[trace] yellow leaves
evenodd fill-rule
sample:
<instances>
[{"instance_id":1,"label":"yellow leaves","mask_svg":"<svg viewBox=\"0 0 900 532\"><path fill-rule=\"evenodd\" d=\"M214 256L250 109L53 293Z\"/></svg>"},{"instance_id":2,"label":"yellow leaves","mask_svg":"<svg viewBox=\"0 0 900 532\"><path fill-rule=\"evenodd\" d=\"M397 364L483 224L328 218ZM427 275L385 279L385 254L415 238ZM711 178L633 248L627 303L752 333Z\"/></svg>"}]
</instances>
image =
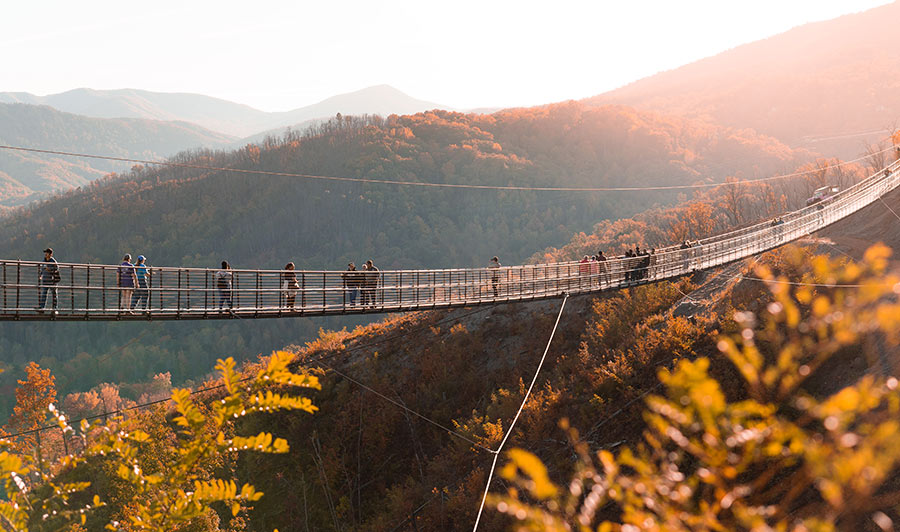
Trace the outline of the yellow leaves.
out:
<instances>
[{"instance_id":1,"label":"yellow leaves","mask_svg":"<svg viewBox=\"0 0 900 532\"><path fill-rule=\"evenodd\" d=\"M762 367L763 361L763 357L754 344L744 344L740 350L732 338L721 338L717 345L720 351L728 357L745 379L751 386L755 386L759 380L759 372Z\"/></svg>"},{"instance_id":2,"label":"yellow leaves","mask_svg":"<svg viewBox=\"0 0 900 532\"><path fill-rule=\"evenodd\" d=\"M513 449L507 452L510 460L501 470L501 476L509 480L515 479L520 470L528 480L525 484L533 496L540 500L548 499L557 495L559 489L549 479L546 467L536 456L529 452L521 449Z\"/></svg>"},{"instance_id":3,"label":"yellow leaves","mask_svg":"<svg viewBox=\"0 0 900 532\"><path fill-rule=\"evenodd\" d=\"M191 393L189 389L174 389L172 392L172 399L175 404L177 410L181 415L173 419L180 426L190 429L196 429L204 424L205 418L197 408L191 399Z\"/></svg>"},{"instance_id":4,"label":"yellow leaves","mask_svg":"<svg viewBox=\"0 0 900 532\"><path fill-rule=\"evenodd\" d=\"M785 302L784 300L780 300L783 306L785 316L785 320L788 327L792 328L796 328L800 321L800 314L799 310L797 306L791 302Z\"/></svg>"},{"instance_id":5,"label":"yellow leaves","mask_svg":"<svg viewBox=\"0 0 900 532\"><path fill-rule=\"evenodd\" d=\"M230 445L229 449L239 451L247 450L275 454L289 452L289 447L285 439L279 438L274 438L271 433L262 432L254 436L246 437L236 436L230 440Z\"/></svg>"},{"instance_id":6,"label":"yellow leaves","mask_svg":"<svg viewBox=\"0 0 900 532\"><path fill-rule=\"evenodd\" d=\"M643 440L618 452L601 451L588 462L577 464L568 490L536 492L547 474L535 456L523 451L505 466L502 474L513 484L502 511L522 521L521 530L805 530L823 532L832 531L835 514L848 522L859 522L877 510L888 511L898 492L887 480L896 478L900 464L900 392L896 378L863 377L825 398L818 371L829 370L828 379L842 378L839 363L828 362L835 353L856 353L856 342L873 332L900 340L900 306L896 302L895 279L881 274L889 252L878 245L867 252L864 263L846 266L823 257L812 258L800 251L786 254L783 281L853 285L849 286L812 286L781 283L770 285L774 299L756 324L750 312L736 312L737 334L719 339L717 346L749 384L749 398L729 404L719 382L709 375L709 359L680 360L672 371L658 371L666 395L647 397ZM618 506L596 517L588 503L589 497ZM520 492L540 502L536 506L520 500ZM795 515L822 515L821 519L807 519L800 523ZM597 525L597 520L616 515L616 522ZM767 269L758 275L765 280L773 277ZM608 335L609 326L599 324Z\"/></svg>"},{"instance_id":7,"label":"yellow leaves","mask_svg":"<svg viewBox=\"0 0 900 532\"><path fill-rule=\"evenodd\" d=\"M275 384L279 384L316 389L322 389L317 377L309 375L292 373L289 369L289 364L294 360L295 355L286 351L275 351L270 358L266 368L260 371L257 375L255 381L257 385Z\"/></svg>"},{"instance_id":8,"label":"yellow leaves","mask_svg":"<svg viewBox=\"0 0 900 532\"><path fill-rule=\"evenodd\" d=\"M875 382L875 378L870 375L864 377L856 384L844 388L834 395L818 405L814 410L815 415L825 421L825 427L830 430L835 430L845 424L845 420L853 418L862 413L867 412L879 406L888 392ZM833 425L830 426L830 419L834 419Z\"/></svg>"},{"instance_id":9,"label":"yellow leaves","mask_svg":"<svg viewBox=\"0 0 900 532\"><path fill-rule=\"evenodd\" d=\"M293 410L299 410L314 414L318 409L309 398L290 396L274 393L269 390L264 393L261 392L251 395L247 401L249 404L245 411L264 412L273 412L286 409Z\"/></svg>"},{"instance_id":10,"label":"yellow leaves","mask_svg":"<svg viewBox=\"0 0 900 532\"><path fill-rule=\"evenodd\" d=\"M289 451L288 441L265 431L249 436L230 436L234 431L233 422L252 412L272 412L280 410L298 410L312 413L317 409L309 398L295 395L282 390L273 392L272 387L298 386L319 389L318 378L291 373L289 367L294 355L281 351L273 354L264 370L248 378L238 373L233 359L219 360L217 365L226 392L224 396L209 403L195 402L190 389L173 389L172 398L177 414L173 419L178 431L177 437L172 438L175 448L170 454L155 456L146 465L155 472L150 473L143 470L144 449L154 447L156 435L139 429L129 430L120 429L104 431L100 440L84 451L86 456L99 456L111 461L110 466L117 476L126 482L139 497L129 501L131 528L137 530L171 530L211 510L209 504L223 501L235 516L248 503L258 500L263 494L247 483L239 491L233 480L204 478L211 465L221 464L229 453L248 451L268 453L285 453ZM64 484L59 489L72 491L85 487L78 484ZM247 380L255 391L248 390Z\"/></svg>"},{"instance_id":11,"label":"yellow leaves","mask_svg":"<svg viewBox=\"0 0 900 532\"><path fill-rule=\"evenodd\" d=\"M238 383L239 377L234 370L236 364L232 357L228 357L226 360L218 359L217 363L215 367L222 375L222 378L227 391L229 394L233 394Z\"/></svg>"},{"instance_id":12,"label":"yellow leaves","mask_svg":"<svg viewBox=\"0 0 900 532\"><path fill-rule=\"evenodd\" d=\"M887 260L892 254L892 250L880 242L868 248L864 255L863 260L871 268L874 273L879 274L885 271L887 264Z\"/></svg>"},{"instance_id":13,"label":"yellow leaves","mask_svg":"<svg viewBox=\"0 0 900 532\"><path fill-rule=\"evenodd\" d=\"M876 310L876 319L881 330L885 331L896 336L896 334L900 329L900 305L896 305L882 304Z\"/></svg>"},{"instance_id":14,"label":"yellow leaves","mask_svg":"<svg viewBox=\"0 0 900 532\"><path fill-rule=\"evenodd\" d=\"M718 382L708 376L709 359L702 357L694 361L684 360L679 361L675 371L671 374L662 370L659 375L661 381L668 387L670 399L676 403L680 403L686 407L690 405L703 418L708 422L723 411L725 404L725 399Z\"/></svg>"},{"instance_id":15,"label":"yellow leaves","mask_svg":"<svg viewBox=\"0 0 900 532\"><path fill-rule=\"evenodd\" d=\"M150 436L145 432L139 429L135 429L129 433L129 439L137 443L142 443L146 442L150 440Z\"/></svg>"},{"instance_id":16,"label":"yellow leaves","mask_svg":"<svg viewBox=\"0 0 900 532\"><path fill-rule=\"evenodd\" d=\"M829 313L831 306L829 299L826 296L820 295L815 297L812 304L812 312L814 316L819 318L823 317Z\"/></svg>"}]
</instances>

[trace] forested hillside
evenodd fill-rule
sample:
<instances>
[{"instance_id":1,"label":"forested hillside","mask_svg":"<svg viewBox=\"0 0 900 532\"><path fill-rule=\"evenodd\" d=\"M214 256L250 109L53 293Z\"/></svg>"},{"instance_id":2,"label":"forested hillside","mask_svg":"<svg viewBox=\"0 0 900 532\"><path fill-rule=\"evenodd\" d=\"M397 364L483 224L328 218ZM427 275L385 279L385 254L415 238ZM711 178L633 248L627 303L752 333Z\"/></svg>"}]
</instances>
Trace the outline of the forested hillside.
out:
<instances>
[{"instance_id":1,"label":"forested hillside","mask_svg":"<svg viewBox=\"0 0 900 532\"><path fill-rule=\"evenodd\" d=\"M674 201L676 193L594 193L457 190L337 182L176 168L137 168L127 174L98 182L28 208L0 224L0 245L6 257L40 258L40 250L51 245L59 261L117 263L125 252L147 255L151 265L215 266L224 258L237 267L281 268L289 259L306 269L343 269L349 261L373 259L380 268L480 266L496 253L506 265L521 262L540 249L567 242L573 233L589 229L599 221L627 216L660 202ZM751 177L795 168L810 156L750 132L718 128L616 106L597 108L571 103L481 115L439 112L365 119L343 117L278 143L226 153L200 152L182 154L175 161L203 165L284 172L429 182L537 186L633 186L716 181L735 174ZM55 371L65 392L86 389L99 383L144 380L169 369L176 384L208 369L227 346L245 346L234 355L248 356L312 337L320 323L339 329L346 321L283 320L210 326L187 324L20 324L0 326L0 348L14 368L34 359ZM12 370L2 376L10 386L19 374Z\"/></svg>"},{"instance_id":2,"label":"forested hillside","mask_svg":"<svg viewBox=\"0 0 900 532\"><path fill-rule=\"evenodd\" d=\"M805 146L823 153L848 159L863 151L865 141L873 143L898 126L900 107L896 96L900 87L900 58L896 53L900 40L893 23L900 18L900 3L895 3L827 21L804 25L768 39L744 45L712 57L632 83L625 87L585 100L598 105L617 103L705 120L725 126L748 127L777 138L793 146Z\"/></svg>"},{"instance_id":3,"label":"forested hillside","mask_svg":"<svg viewBox=\"0 0 900 532\"><path fill-rule=\"evenodd\" d=\"M195 125L182 122L165 122L141 119L112 119L90 118L57 111L49 107L21 104L0 104L0 144L50 150L81 152L118 157L149 159L160 159L186 149L204 147L213 148L227 145L232 139L226 135L207 130ZM129 164L94 159L90 160L54 155L0 150L0 212L5 207L20 205L50 192L80 186L111 172L129 169Z\"/></svg>"},{"instance_id":4,"label":"forested hillside","mask_svg":"<svg viewBox=\"0 0 900 532\"><path fill-rule=\"evenodd\" d=\"M573 230L606 218L626 216L662 201L673 201L677 193L593 193L463 190L339 182L178 168L136 168L131 172L29 208L0 226L0 241L9 253L25 257L49 244L59 248L59 260L114 262L124 249L145 252L159 264L201 266L214 264L221 257L231 258L237 265L278 266L292 258L305 268L339 267L347 260L369 255L386 267L467 266L483 264L485 257L498 252L508 261L519 261L539 246L569 237ZM507 111L491 115L469 115L439 111L401 117L339 118L310 131L264 147L251 146L229 153L197 152L181 154L173 162L253 170L438 183L574 187L645 186L724 181L727 176L755 177L795 168L812 156L748 131L725 129L618 107L591 108L574 102L547 107Z\"/></svg>"}]
</instances>

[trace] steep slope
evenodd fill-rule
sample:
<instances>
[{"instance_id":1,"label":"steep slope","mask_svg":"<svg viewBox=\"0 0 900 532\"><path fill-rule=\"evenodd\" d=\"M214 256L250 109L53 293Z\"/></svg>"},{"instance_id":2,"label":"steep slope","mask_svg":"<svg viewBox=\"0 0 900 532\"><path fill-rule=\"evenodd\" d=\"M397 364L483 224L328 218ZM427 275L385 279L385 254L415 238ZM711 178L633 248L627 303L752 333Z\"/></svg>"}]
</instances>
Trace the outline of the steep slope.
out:
<instances>
[{"instance_id":1,"label":"steep slope","mask_svg":"<svg viewBox=\"0 0 900 532\"><path fill-rule=\"evenodd\" d=\"M310 367L323 367L323 389L312 398L320 410L313 416L282 415L276 422L292 448L305 450L270 462L243 460L241 473L263 490L284 495L260 501L249 526L253 530L302 528L306 521L312 530L335 527L388 532L415 519L418 530L465 530L472 527L492 457L483 448L495 449L508 429L549 338L561 301L552 301L408 316L348 333L327 333L306 348L293 348ZM508 444L537 453L557 475L571 467L572 453L556 423L568 418L594 449L613 449L641 434L641 394L656 384L655 368L669 365L671 360L714 349L715 320L703 315L693 322L665 314L693 286L685 281L678 285L659 285L602 297L579 297L568 300L535 389ZM484 530L506 530L504 518L495 512L485 513ZM328 511L328 498L345 500L335 515ZM433 423L403 411L398 404L413 410ZM252 429L270 430L265 420ZM283 507L297 508L294 512L277 511ZM320 454L306 450L312 445Z\"/></svg>"},{"instance_id":2,"label":"steep slope","mask_svg":"<svg viewBox=\"0 0 900 532\"><path fill-rule=\"evenodd\" d=\"M42 149L93 153L119 157L159 159L187 149L203 147L213 148L227 145L232 139L228 136L213 132L188 123L135 119L106 119L92 118L61 112L48 107L23 104L0 104L0 144ZM18 205L55 190L62 190L83 185L107 173L127 169L131 164L107 161L75 159L70 157L1 150L0 155L0 206Z\"/></svg>"},{"instance_id":3,"label":"steep slope","mask_svg":"<svg viewBox=\"0 0 900 532\"><path fill-rule=\"evenodd\" d=\"M27 93L0 93L0 103L25 103L51 106L61 111L99 118L113 118L126 117L168 121L181 121L190 122L211 130L242 137L315 119L329 118L337 114L408 114L443 107L438 104L415 99L387 85L380 85L334 96L315 104L284 112L264 112L249 106L203 95L187 93L162 93L136 89L98 90L83 88L41 97Z\"/></svg>"},{"instance_id":4,"label":"steep slope","mask_svg":"<svg viewBox=\"0 0 900 532\"><path fill-rule=\"evenodd\" d=\"M858 216L854 216L838 222L816 233L810 243L819 245L818 252L844 256L857 260L861 259L866 249L877 242L883 243L895 251L890 260L895 266L900 269L900 219L896 216L900 214L900 190L895 190L883 196L881 201L876 202L860 212Z\"/></svg>"},{"instance_id":5,"label":"steep slope","mask_svg":"<svg viewBox=\"0 0 900 532\"><path fill-rule=\"evenodd\" d=\"M592 104L619 103L707 120L732 127L750 127L795 146L806 145L818 151L849 158L861 152L865 141L874 142L900 123L900 105L896 96L900 87L900 57L894 52L900 44L900 35L895 31L894 22L900 18L900 3L896 3L822 22L805 25L768 39L744 45L718 55L641 80L616 90L585 100Z\"/></svg>"}]
</instances>

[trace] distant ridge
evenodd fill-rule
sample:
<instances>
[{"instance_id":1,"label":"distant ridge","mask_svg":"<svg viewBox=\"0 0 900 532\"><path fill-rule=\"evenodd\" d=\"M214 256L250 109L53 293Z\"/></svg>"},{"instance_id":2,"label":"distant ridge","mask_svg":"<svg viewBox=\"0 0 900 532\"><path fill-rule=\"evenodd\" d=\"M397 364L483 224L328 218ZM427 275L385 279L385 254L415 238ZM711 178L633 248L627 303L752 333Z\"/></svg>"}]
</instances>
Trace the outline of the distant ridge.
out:
<instances>
[{"instance_id":1,"label":"distant ridge","mask_svg":"<svg viewBox=\"0 0 900 532\"><path fill-rule=\"evenodd\" d=\"M798 27L773 37L741 46L714 56L640 80L615 90L584 100L592 105L623 104L664 113L702 119L729 127L748 127L777 138L790 145L807 147L818 152L848 158L861 152L866 141L873 142L885 134L883 130L900 125L900 70L900 34L896 30L896 21L900 19L900 3L896 2L863 12Z\"/></svg>"},{"instance_id":2,"label":"distant ridge","mask_svg":"<svg viewBox=\"0 0 900 532\"><path fill-rule=\"evenodd\" d=\"M50 106L60 111L98 118L138 118L169 121L187 121L211 130L239 137L245 137L265 131L294 125L311 120L331 117L338 113L347 114L410 114L446 106L413 98L388 85L379 85L334 96L315 104L284 112L265 112L249 106L199 94L183 93L165 93L134 89L100 90L81 88L46 96L37 96L29 93L15 92L0 93L0 103L21 103Z\"/></svg>"},{"instance_id":3,"label":"distant ridge","mask_svg":"<svg viewBox=\"0 0 900 532\"><path fill-rule=\"evenodd\" d=\"M93 118L62 112L47 106L19 103L15 104L0 104L0 143L34 148L84 152L116 156L154 159L167 157L184 150L199 148L222 148L233 142L233 137L207 130L188 122L169 122L132 118ZM130 168L130 164L6 151L0 151L0 208L24 204L49 192L79 186L113 171L117 172Z\"/></svg>"}]
</instances>

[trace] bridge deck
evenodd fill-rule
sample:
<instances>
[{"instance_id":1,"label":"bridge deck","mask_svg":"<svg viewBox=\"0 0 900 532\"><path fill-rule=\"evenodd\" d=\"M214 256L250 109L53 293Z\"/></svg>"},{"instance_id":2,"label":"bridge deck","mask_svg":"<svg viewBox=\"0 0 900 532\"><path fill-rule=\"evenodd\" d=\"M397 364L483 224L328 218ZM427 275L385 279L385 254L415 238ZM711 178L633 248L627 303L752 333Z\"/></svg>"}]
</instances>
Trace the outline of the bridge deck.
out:
<instances>
[{"instance_id":1,"label":"bridge deck","mask_svg":"<svg viewBox=\"0 0 900 532\"><path fill-rule=\"evenodd\" d=\"M267 318L411 311L535 300L615 289L677 277L698 270L711 268L770 250L809 234L858 211L900 184L900 160L827 201L784 215L782 225L773 225L770 221L701 240L697 246L685 249L670 245L649 257L616 258L601 262L582 263L572 262L489 268L358 272L355 277L341 271L296 271L297 287L286 284L283 270L231 270L231 286L218 285L216 269L151 267L148 286L131 291L117 286L117 265L60 263L57 282L40 281L41 262L0 260L0 320L161 320Z\"/></svg>"}]
</instances>

